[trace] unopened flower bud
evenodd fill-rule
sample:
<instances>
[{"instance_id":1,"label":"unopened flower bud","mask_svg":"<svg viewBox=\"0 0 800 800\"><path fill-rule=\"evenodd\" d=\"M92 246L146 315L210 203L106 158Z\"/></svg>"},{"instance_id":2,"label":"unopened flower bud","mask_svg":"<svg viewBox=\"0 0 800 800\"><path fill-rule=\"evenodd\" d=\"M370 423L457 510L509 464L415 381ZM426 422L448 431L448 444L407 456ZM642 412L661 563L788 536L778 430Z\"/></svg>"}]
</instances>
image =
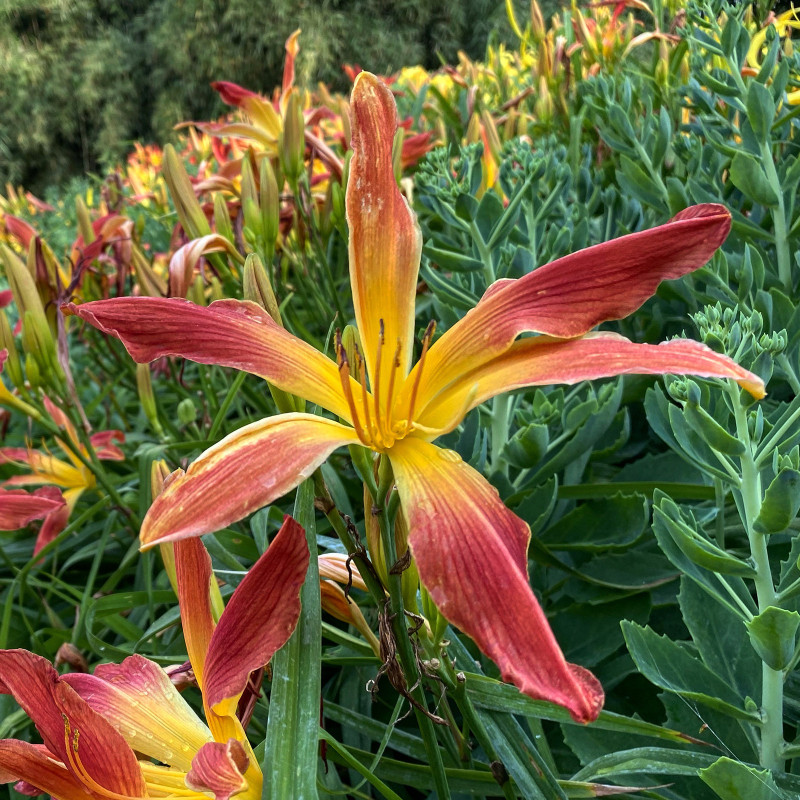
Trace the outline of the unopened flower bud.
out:
<instances>
[{"instance_id":1,"label":"unopened flower bud","mask_svg":"<svg viewBox=\"0 0 800 800\"><path fill-rule=\"evenodd\" d=\"M94 231L89 213L85 201L81 195L77 195L75 199L75 203L78 226L79 233L82 238L85 245L92 243L95 239Z\"/></svg>"},{"instance_id":2,"label":"unopened flower bud","mask_svg":"<svg viewBox=\"0 0 800 800\"><path fill-rule=\"evenodd\" d=\"M277 301L267 272L261 259L256 253L248 255L245 261L243 279L243 290L245 299L256 303L267 311L276 323L283 325Z\"/></svg>"},{"instance_id":3,"label":"unopened flower bud","mask_svg":"<svg viewBox=\"0 0 800 800\"><path fill-rule=\"evenodd\" d=\"M164 151L163 172L166 181L180 222L189 237L193 239L199 238L210 233L210 227L205 215L195 195L193 187L183 164L171 144L167 144Z\"/></svg>"},{"instance_id":4,"label":"unopened flower bud","mask_svg":"<svg viewBox=\"0 0 800 800\"><path fill-rule=\"evenodd\" d=\"M137 387L140 402L145 415L153 428L160 436L164 433L158 417L158 413L152 386L150 364L137 364Z\"/></svg>"},{"instance_id":5,"label":"unopened flower bud","mask_svg":"<svg viewBox=\"0 0 800 800\"><path fill-rule=\"evenodd\" d=\"M398 127L394 134L392 153L392 162L395 181L399 183L402 173L402 154L405 131L402 127Z\"/></svg>"},{"instance_id":6,"label":"unopened flower bud","mask_svg":"<svg viewBox=\"0 0 800 800\"><path fill-rule=\"evenodd\" d=\"M259 186L259 195L263 234L266 245L270 248L274 248L279 235L280 215L280 195L275 173L269 158L263 158L260 165Z\"/></svg>"},{"instance_id":7,"label":"unopened flower bud","mask_svg":"<svg viewBox=\"0 0 800 800\"><path fill-rule=\"evenodd\" d=\"M219 192L214 195L214 222L217 233L235 245L235 240L229 210L226 200L222 193Z\"/></svg>"},{"instance_id":8,"label":"unopened flower bud","mask_svg":"<svg viewBox=\"0 0 800 800\"><path fill-rule=\"evenodd\" d=\"M285 176L291 187L295 185L304 169L305 143L305 123L301 101L300 91L292 89L289 95L280 140L280 161Z\"/></svg>"},{"instance_id":9,"label":"unopened flower bud","mask_svg":"<svg viewBox=\"0 0 800 800\"><path fill-rule=\"evenodd\" d=\"M179 422L183 425L189 425L194 423L197 417L197 410L193 400L190 398L185 398L178 404L177 411L177 415Z\"/></svg>"},{"instance_id":10,"label":"unopened flower bud","mask_svg":"<svg viewBox=\"0 0 800 800\"><path fill-rule=\"evenodd\" d=\"M357 354L363 353L359 332L357 327L353 325L346 325L342 332L341 337L342 345L345 351L350 367L351 376L356 380L360 380L357 367Z\"/></svg>"},{"instance_id":11,"label":"unopened flower bud","mask_svg":"<svg viewBox=\"0 0 800 800\"><path fill-rule=\"evenodd\" d=\"M24 384L24 379L21 362L15 341L8 318L5 311L0 311L0 350L7 350L7 358L4 367L13 385L20 389Z\"/></svg>"}]
</instances>

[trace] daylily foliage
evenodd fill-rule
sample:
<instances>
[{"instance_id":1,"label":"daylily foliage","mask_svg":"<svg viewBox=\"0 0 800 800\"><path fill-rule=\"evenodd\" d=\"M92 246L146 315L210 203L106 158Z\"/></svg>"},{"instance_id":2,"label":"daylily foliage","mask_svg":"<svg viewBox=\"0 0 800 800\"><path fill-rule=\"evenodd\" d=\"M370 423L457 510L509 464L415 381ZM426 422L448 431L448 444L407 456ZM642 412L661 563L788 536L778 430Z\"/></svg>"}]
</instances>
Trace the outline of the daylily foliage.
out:
<instances>
[{"instance_id":1,"label":"daylily foliage","mask_svg":"<svg viewBox=\"0 0 800 800\"><path fill-rule=\"evenodd\" d=\"M168 354L247 370L331 412L342 421L305 413L282 414L248 425L214 445L171 481L152 506L141 529L142 546L186 540L227 526L293 489L341 445L358 445L389 461L408 529L408 539L421 581L443 614L469 635L500 666L503 676L529 695L563 704L578 721L595 719L604 698L599 682L585 669L566 663L527 579L528 525L505 507L491 483L453 452L437 447L432 440L456 427L470 410L498 394L527 386L567 383L628 373L684 373L735 380L758 398L765 394L761 379L703 345L682 339L659 345L639 345L615 335L591 332L598 324L635 312L664 279L676 279L704 264L727 235L731 219L724 207L711 204L688 208L665 225L583 250L540 268L518 280L498 281L463 319L435 340L435 323L427 325L415 366L414 307L422 242L415 218L397 187L392 167L392 145L398 117L390 90L375 76L363 72L356 80L352 98L352 159L346 198L353 305L361 343L351 359L337 336L335 362L284 330L255 304L227 299L203 308L181 300L128 297L64 308L121 339L135 359L143 363Z\"/></svg>"}]
</instances>

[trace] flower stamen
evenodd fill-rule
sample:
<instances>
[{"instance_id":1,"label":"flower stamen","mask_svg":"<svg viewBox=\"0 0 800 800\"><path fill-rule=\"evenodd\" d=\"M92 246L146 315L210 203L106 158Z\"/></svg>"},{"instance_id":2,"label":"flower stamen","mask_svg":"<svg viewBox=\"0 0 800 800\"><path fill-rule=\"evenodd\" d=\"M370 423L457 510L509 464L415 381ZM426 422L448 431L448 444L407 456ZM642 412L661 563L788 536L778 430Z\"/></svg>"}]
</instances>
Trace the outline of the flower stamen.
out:
<instances>
[{"instance_id":1,"label":"flower stamen","mask_svg":"<svg viewBox=\"0 0 800 800\"><path fill-rule=\"evenodd\" d=\"M373 429L370 409L368 399L368 393L366 383L366 371L364 361L356 343L354 346L354 356L360 384L361 384L362 402L364 408L365 416L366 429L371 435L380 436L380 430L378 426Z\"/></svg>"},{"instance_id":2,"label":"flower stamen","mask_svg":"<svg viewBox=\"0 0 800 800\"><path fill-rule=\"evenodd\" d=\"M390 427L391 424L393 395L395 379L395 376L400 366L401 341L398 339L391 372L389 380L386 404L386 417Z\"/></svg>"},{"instance_id":3,"label":"flower stamen","mask_svg":"<svg viewBox=\"0 0 800 800\"><path fill-rule=\"evenodd\" d=\"M418 390L423 372L426 354L435 331L436 325L435 320L431 320L426 328L422 341L422 349L418 364L416 377L412 388L407 419L405 423L405 433L407 434L413 424L413 418Z\"/></svg>"},{"instance_id":4,"label":"flower stamen","mask_svg":"<svg viewBox=\"0 0 800 800\"><path fill-rule=\"evenodd\" d=\"M374 405L376 420L376 428L379 432L382 431L382 425L380 403L380 386L381 368L383 349L385 339L384 330L385 332L384 321L381 317L379 321L379 334L374 377L372 388Z\"/></svg>"},{"instance_id":5,"label":"flower stamen","mask_svg":"<svg viewBox=\"0 0 800 800\"><path fill-rule=\"evenodd\" d=\"M74 773L86 787L102 797L111 800L146 800L146 798L132 795L124 795L105 788L95 781L88 773L81 761L78 751L80 730L76 727L72 729L67 715L62 713L65 728L64 735L65 748L69 765Z\"/></svg>"},{"instance_id":6,"label":"flower stamen","mask_svg":"<svg viewBox=\"0 0 800 800\"><path fill-rule=\"evenodd\" d=\"M364 445L370 446L370 437L364 430L360 422L357 409L350 385L350 367L347 355L342 342L341 330L336 330L335 346L337 355L337 364L339 368L339 374L344 396L348 405L351 414L353 426L358 437Z\"/></svg>"}]
</instances>

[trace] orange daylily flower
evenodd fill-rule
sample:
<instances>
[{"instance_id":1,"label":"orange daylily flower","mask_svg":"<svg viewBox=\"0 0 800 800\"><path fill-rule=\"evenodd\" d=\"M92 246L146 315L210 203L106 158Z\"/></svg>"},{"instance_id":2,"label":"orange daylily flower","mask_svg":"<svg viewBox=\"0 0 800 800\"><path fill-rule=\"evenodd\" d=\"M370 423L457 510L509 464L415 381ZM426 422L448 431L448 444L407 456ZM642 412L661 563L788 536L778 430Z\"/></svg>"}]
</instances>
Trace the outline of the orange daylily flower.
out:
<instances>
[{"instance_id":1,"label":"orange daylily flower","mask_svg":"<svg viewBox=\"0 0 800 800\"><path fill-rule=\"evenodd\" d=\"M96 486L95 474L82 463L75 453L88 454L74 427L66 415L45 396L44 401L45 407L53 422L66 432L66 442L56 437L57 443L68 460L60 459L47 450L29 448L6 447L0 448L0 463L9 463L30 469L30 474L12 476L3 483L2 487L40 485L59 488L53 490L64 497L58 508L47 516L34 545L34 556L63 530L82 493ZM124 461L124 453L114 444L125 442L122 431L112 430L94 434L89 438L97 457L102 460Z\"/></svg>"},{"instance_id":2,"label":"orange daylily flower","mask_svg":"<svg viewBox=\"0 0 800 800\"><path fill-rule=\"evenodd\" d=\"M47 660L24 650L0 650L0 692L12 695L35 723L44 743L36 744L10 739L0 740L0 783L21 781L28 793L48 793L58 800L141 800L148 797L179 797L188 800L207 800L209 793L218 800L261 800L262 773L235 711L251 671L265 665L290 636L300 615L299 591L306 574L309 556L303 529L288 516L276 537L233 594L218 623L214 623L210 603L211 560L198 539L178 543L175 549L182 623L192 669L203 694L205 725L181 696L164 669L141 655L133 655L118 664L101 664L93 674L71 673L61 677Z\"/></svg>"},{"instance_id":3,"label":"orange daylily flower","mask_svg":"<svg viewBox=\"0 0 800 800\"><path fill-rule=\"evenodd\" d=\"M416 292L422 238L414 215L398 189L392 170L392 144L398 118L391 91L375 75L360 73L352 92L352 159L346 196L351 284L362 349L351 362L339 341L335 362L279 326L258 305L227 299L203 308L178 299L120 298L64 308L121 339L134 358L143 363L168 354L246 370L331 412L345 422L305 413L280 414L243 427L206 451L155 500L141 528L142 547L199 536L229 525L292 490L341 445L363 445L390 461L420 579L445 617L469 635L523 693L564 705L577 721L593 720L604 700L601 685L588 671L565 660L528 581L529 526L507 508L485 478L453 452L436 447L432 440L456 427L470 410L497 394L527 386L580 381L628 373L678 373L734 379L758 398L764 395L763 381L731 360L694 341L678 340L658 345L637 344L611 333L589 333L601 322L626 316L642 305L663 279L675 279L705 264L729 231L730 215L722 205L702 205L685 210L664 226L617 239L562 258L517 280L501 280L490 287L476 307L434 342L434 324L426 329L418 362L412 367ZM540 335L516 341L526 331Z\"/></svg>"}]
</instances>

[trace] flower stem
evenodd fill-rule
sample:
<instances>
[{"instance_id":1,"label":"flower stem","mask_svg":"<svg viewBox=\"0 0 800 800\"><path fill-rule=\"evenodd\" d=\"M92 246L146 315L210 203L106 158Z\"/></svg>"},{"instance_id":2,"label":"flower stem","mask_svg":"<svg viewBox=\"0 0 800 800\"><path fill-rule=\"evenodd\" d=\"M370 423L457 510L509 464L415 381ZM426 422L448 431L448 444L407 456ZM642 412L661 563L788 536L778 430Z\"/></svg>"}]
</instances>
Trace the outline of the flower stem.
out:
<instances>
[{"instance_id":1,"label":"flower stem","mask_svg":"<svg viewBox=\"0 0 800 800\"><path fill-rule=\"evenodd\" d=\"M792 278L784 201L781 182L778 176L770 146L766 141L761 143L762 164L768 180L777 197L777 203L772 210L772 214L779 279L788 293L792 291Z\"/></svg>"},{"instance_id":2,"label":"flower stem","mask_svg":"<svg viewBox=\"0 0 800 800\"><path fill-rule=\"evenodd\" d=\"M762 501L761 476L753 456L753 444L750 439L746 410L739 401L738 388L731 390L738 438L745 444L745 451L741 457L741 479L740 490L744 515L744 523L751 549L751 556L756 568L755 583L759 612L763 612L767 607L776 605L777 597L770 566L765 536L754 529L754 523L760 513ZM762 701L761 706L764 720L761 732L761 745L760 762L762 766L771 769L783 769L784 765L781 751L783 744L783 674L781 670L775 670L762 662Z\"/></svg>"},{"instance_id":3,"label":"flower stem","mask_svg":"<svg viewBox=\"0 0 800 800\"><path fill-rule=\"evenodd\" d=\"M425 696L421 681L416 657L407 626L402 592L401 573L392 570L398 561L393 527L389 521L386 506L386 497L379 491L374 510L380 523L381 535L388 572L389 607L391 623L397 650L397 657L402 668L409 696L414 702L414 711L429 761L434 782L435 796L443 800L451 797L440 749L432 721L425 713L423 709L427 708Z\"/></svg>"}]
</instances>

